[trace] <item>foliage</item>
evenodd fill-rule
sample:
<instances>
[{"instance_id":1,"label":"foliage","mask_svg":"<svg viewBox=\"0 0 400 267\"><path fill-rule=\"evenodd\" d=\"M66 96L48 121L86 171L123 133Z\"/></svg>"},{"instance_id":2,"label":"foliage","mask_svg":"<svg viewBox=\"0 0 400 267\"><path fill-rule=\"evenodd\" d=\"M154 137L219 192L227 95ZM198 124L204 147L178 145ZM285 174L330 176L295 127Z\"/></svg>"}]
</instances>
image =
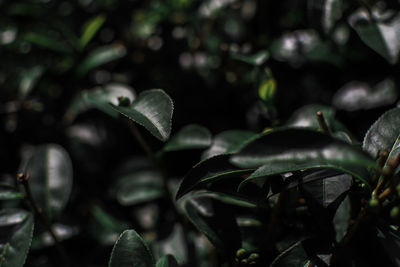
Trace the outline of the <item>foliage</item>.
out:
<instances>
[{"instance_id":1,"label":"foliage","mask_svg":"<svg viewBox=\"0 0 400 267\"><path fill-rule=\"evenodd\" d=\"M400 6L398 1L288 0L282 1L238 0L159 0L139 1L97 0L62 1L48 0L16 1L2 0L0 4L0 67L0 124L1 128L0 209L0 266L151 266L155 267L184 266L399 266L400 240L400 140L400 108L397 103L399 94Z\"/></svg>"}]
</instances>

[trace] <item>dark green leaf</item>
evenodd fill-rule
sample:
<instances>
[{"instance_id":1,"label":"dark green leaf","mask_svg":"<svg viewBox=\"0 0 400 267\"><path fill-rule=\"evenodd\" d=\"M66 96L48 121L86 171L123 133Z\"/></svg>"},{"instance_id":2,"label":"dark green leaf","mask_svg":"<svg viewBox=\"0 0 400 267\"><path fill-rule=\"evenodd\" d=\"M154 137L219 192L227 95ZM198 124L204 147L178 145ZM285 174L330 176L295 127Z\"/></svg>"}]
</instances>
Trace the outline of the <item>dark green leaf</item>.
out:
<instances>
[{"instance_id":1,"label":"dark green leaf","mask_svg":"<svg viewBox=\"0 0 400 267\"><path fill-rule=\"evenodd\" d=\"M214 192L202 190L201 190L194 193L193 196L197 196L201 197L202 196L219 200L223 203L242 207L251 208L255 208L257 207L257 203L247 198L233 195L231 195L219 192Z\"/></svg>"},{"instance_id":2,"label":"dark green leaf","mask_svg":"<svg viewBox=\"0 0 400 267\"><path fill-rule=\"evenodd\" d=\"M219 155L205 160L195 165L183 179L176 196L177 199L181 197L193 189L202 184L207 183L213 182L218 180L227 178L240 176L254 171L254 169L240 169L232 165L229 161L230 155L226 154L224 155Z\"/></svg>"},{"instance_id":3,"label":"dark green leaf","mask_svg":"<svg viewBox=\"0 0 400 267\"><path fill-rule=\"evenodd\" d=\"M108 267L155 267L154 259L147 245L140 235L134 230L125 230L120 236L113 248Z\"/></svg>"},{"instance_id":4,"label":"dark green leaf","mask_svg":"<svg viewBox=\"0 0 400 267\"><path fill-rule=\"evenodd\" d=\"M363 143L363 149L369 153L373 157L378 156L378 152L388 149L392 149L400 133L400 108L395 108L388 111L381 116L370 128L365 136Z\"/></svg>"},{"instance_id":5,"label":"dark green leaf","mask_svg":"<svg viewBox=\"0 0 400 267\"><path fill-rule=\"evenodd\" d=\"M309 0L308 3L309 12L312 17L310 19L317 18L318 20L317 25L321 25L325 33L329 34L337 21L339 20L342 14L342 1L338 0Z\"/></svg>"},{"instance_id":6,"label":"dark green leaf","mask_svg":"<svg viewBox=\"0 0 400 267\"><path fill-rule=\"evenodd\" d=\"M128 206L150 201L162 197L164 194L164 192L161 175L157 172L152 170L141 170L143 171L138 171L123 177L122 177L118 183L117 195L116 196L119 203L124 206Z\"/></svg>"},{"instance_id":7,"label":"dark green leaf","mask_svg":"<svg viewBox=\"0 0 400 267\"><path fill-rule=\"evenodd\" d=\"M339 206L333 218L333 224L336 234L336 242L340 242L345 235L350 224L351 214L351 204L350 199L347 195L346 197Z\"/></svg>"},{"instance_id":8,"label":"dark green leaf","mask_svg":"<svg viewBox=\"0 0 400 267\"><path fill-rule=\"evenodd\" d=\"M378 239L384 248L386 253L388 254L389 258L393 265L394 266L399 266L400 264L400 257L399 253L400 249L400 237L397 231L390 226L388 225L381 225L377 227L378 235L377 233Z\"/></svg>"},{"instance_id":9,"label":"dark green leaf","mask_svg":"<svg viewBox=\"0 0 400 267\"><path fill-rule=\"evenodd\" d=\"M266 61L269 57L269 55L268 51L264 50L262 50L252 55L233 54L232 53L232 58L249 64L255 66L259 66L266 62Z\"/></svg>"},{"instance_id":10,"label":"dark green leaf","mask_svg":"<svg viewBox=\"0 0 400 267\"><path fill-rule=\"evenodd\" d=\"M79 41L80 41L80 45L81 49L85 47L95 35L104 23L106 19L106 17L103 13L92 18L88 21L85 24L83 28L82 35Z\"/></svg>"},{"instance_id":11,"label":"dark green leaf","mask_svg":"<svg viewBox=\"0 0 400 267\"><path fill-rule=\"evenodd\" d=\"M205 151L202 156L202 159L207 159L217 155L223 154L234 153L240 150L243 145L250 139L258 134L249 131L241 130L228 130L215 135L214 139L210 148Z\"/></svg>"},{"instance_id":12,"label":"dark green leaf","mask_svg":"<svg viewBox=\"0 0 400 267\"><path fill-rule=\"evenodd\" d=\"M0 200L5 200L3 201L10 200L15 200L22 199L24 198L24 194L15 190L13 187L5 185L0 185Z\"/></svg>"},{"instance_id":13,"label":"dark green leaf","mask_svg":"<svg viewBox=\"0 0 400 267\"><path fill-rule=\"evenodd\" d=\"M81 77L87 74L91 70L105 64L118 59L124 57L126 53L126 48L121 44L110 44L112 45L103 46L98 48L90 53L77 68L76 71L77 76Z\"/></svg>"},{"instance_id":14,"label":"dark green leaf","mask_svg":"<svg viewBox=\"0 0 400 267\"><path fill-rule=\"evenodd\" d=\"M44 68L42 66L38 65L36 66L23 71L20 73L19 88L19 94L21 98L25 98L36 85L37 82L43 73L44 72Z\"/></svg>"},{"instance_id":15,"label":"dark green leaf","mask_svg":"<svg viewBox=\"0 0 400 267\"><path fill-rule=\"evenodd\" d=\"M392 104L395 102L398 97L398 93L395 87L393 80L387 79L379 83L372 89L368 84L360 82L352 82L347 84L338 91L335 95L333 99L333 103L336 108L345 110L350 111L360 110L364 109L364 110Z\"/></svg>"},{"instance_id":16,"label":"dark green leaf","mask_svg":"<svg viewBox=\"0 0 400 267\"><path fill-rule=\"evenodd\" d=\"M69 110L69 114L73 115L77 114L83 110L88 108L94 106L102 111L115 118L118 118L119 113L110 106L110 102L111 103L118 106L118 97L128 97L132 102L135 98L135 93L133 89L126 85L120 84L108 84L106 86L84 91L81 96L85 103L74 102ZM80 101L78 98L76 101Z\"/></svg>"},{"instance_id":17,"label":"dark green leaf","mask_svg":"<svg viewBox=\"0 0 400 267\"><path fill-rule=\"evenodd\" d=\"M359 178L368 183L369 179L367 169L376 167L375 161L360 149L321 133L305 129L283 129L268 133L249 143L239 152L231 156L231 162L236 166L243 168L260 168L247 179L253 179L269 175L303 169L321 167L328 167L341 170L349 173Z\"/></svg>"},{"instance_id":18,"label":"dark green leaf","mask_svg":"<svg viewBox=\"0 0 400 267\"><path fill-rule=\"evenodd\" d=\"M156 267L179 267L179 266L175 258L171 255L165 255L157 261Z\"/></svg>"},{"instance_id":19,"label":"dark green leaf","mask_svg":"<svg viewBox=\"0 0 400 267\"><path fill-rule=\"evenodd\" d=\"M169 137L171 130L171 122L173 111L173 103L171 98L161 89L153 89L142 92L132 104L131 106L127 107L112 105L115 110L144 127L153 135L161 141L166 141Z\"/></svg>"},{"instance_id":20,"label":"dark green leaf","mask_svg":"<svg viewBox=\"0 0 400 267\"><path fill-rule=\"evenodd\" d=\"M238 233L239 231L232 209L220 202L219 201L202 196L203 197L192 197L189 199L185 199L183 204L186 215L192 223L196 226L199 231L205 235L216 248L222 256L230 258L240 247L241 244L240 235L231 233Z\"/></svg>"},{"instance_id":21,"label":"dark green leaf","mask_svg":"<svg viewBox=\"0 0 400 267\"><path fill-rule=\"evenodd\" d=\"M363 42L386 59L390 64L395 64L398 60L400 49L400 35L398 34L400 29L400 14L393 15L394 10L389 10L380 15L381 10L374 10L373 13L375 17L371 17L370 12L365 8L360 8L349 17L349 23L358 34ZM385 17L391 17L388 19Z\"/></svg>"},{"instance_id":22,"label":"dark green leaf","mask_svg":"<svg viewBox=\"0 0 400 267\"><path fill-rule=\"evenodd\" d=\"M29 42L43 48L51 50L56 52L63 53L67 53L71 52L71 50L65 43L55 39L53 37L37 33L30 33L26 35L24 39L28 42Z\"/></svg>"},{"instance_id":23,"label":"dark green leaf","mask_svg":"<svg viewBox=\"0 0 400 267\"><path fill-rule=\"evenodd\" d=\"M208 129L200 125L195 124L191 124L184 127L176 134L172 137L170 141L164 146L163 150L168 152L169 151L175 151L189 149L201 149L206 148L211 145L212 140L212 136Z\"/></svg>"},{"instance_id":24,"label":"dark green leaf","mask_svg":"<svg viewBox=\"0 0 400 267\"><path fill-rule=\"evenodd\" d=\"M294 244L281 253L269 266L272 267L294 267L305 266L305 264L308 260L309 257L308 257L306 252L303 247L302 242L299 241Z\"/></svg>"},{"instance_id":25,"label":"dark green leaf","mask_svg":"<svg viewBox=\"0 0 400 267\"><path fill-rule=\"evenodd\" d=\"M49 218L53 218L60 214L69 200L73 181L72 174L72 165L70 157L65 149L56 144L45 144L37 147L33 154L22 168L22 172L29 174L29 183L34 199L39 206Z\"/></svg>"},{"instance_id":26,"label":"dark green leaf","mask_svg":"<svg viewBox=\"0 0 400 267\"><path fill-rule=\"evenodd\" d=\"M0 258L0 265L3 267L21 267L24 265L31 243L34 225L33 215L27 211L15 209L8 210L0 210L0 232L1 232L0 249L1 253Z\"/></svg>"}]
</instances>

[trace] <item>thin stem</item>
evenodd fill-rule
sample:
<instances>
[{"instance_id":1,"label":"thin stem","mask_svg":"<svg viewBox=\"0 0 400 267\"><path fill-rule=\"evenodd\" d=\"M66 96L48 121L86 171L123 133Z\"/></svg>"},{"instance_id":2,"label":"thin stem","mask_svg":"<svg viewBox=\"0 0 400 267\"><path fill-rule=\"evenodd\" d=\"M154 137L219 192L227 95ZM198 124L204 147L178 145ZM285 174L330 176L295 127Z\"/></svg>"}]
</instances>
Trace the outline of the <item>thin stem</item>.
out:
<instances>
[{"instance_id":1,"label":"thin stem","mask_svg":"<svg viewBox=\"0 0 400 267\"><path fill-rule=\"evenodd\" d=\"M323 114L322 111L318 111L316 114L318 123L320 128L324 133L329 135L331 134L328 126L325 119Z\"/></svg>"},{"instance_id":2,"label":"thin stem","mask_svg":"<svg viewBox=\"0 0 400 267\"><path fill-rule=\"evenodd\" d=\"M26 193L26 197L34 213L35 217L36 217L40 220L42 224L50 234L52 237L56 248L62 260L64 266L66 267L71 266L69 259L66 253L64 248L61 244L53 229L51 224L48 219L43 213L42 210L37 204L33 197L29 184L28 179L29 181L29 174L19 173L17 176L18 181L22 184Z\"/></svg>"}]
</instances>

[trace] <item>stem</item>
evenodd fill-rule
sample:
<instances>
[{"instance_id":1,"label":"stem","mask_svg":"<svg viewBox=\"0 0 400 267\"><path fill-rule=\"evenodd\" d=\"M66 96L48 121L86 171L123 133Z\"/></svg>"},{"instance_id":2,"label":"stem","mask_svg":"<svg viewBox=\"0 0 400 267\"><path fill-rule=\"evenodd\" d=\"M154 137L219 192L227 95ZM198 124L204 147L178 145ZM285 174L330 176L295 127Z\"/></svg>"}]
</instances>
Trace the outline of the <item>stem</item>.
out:
<instances>
[{"instance_id":1,"label":"stem","mask_svg":"<svg viewBox=\"0 0 400 267\"><path fill-rule=\"evenodd\" d=\"M39 207L34 199L28 182L29 178L29 174L27 172L26 174L22 173L18 173L17 176L18 181L22 184L26 193L26 197L33 211L35 216L40 220L42 224L50 234L52 237L56 248L62 260L64 266L67 267L71 266L69 259L64 248L61 244L53 229L51 224L48 219L43 213L41 208Z\"/></svg>"},{"instance_id":2,"label":"stem","mask_svg":"<svg viewBox=\"0 0 400 267\"><path fill-rule=\"evenodd\" d=\"M324 133L329 135L331 134L328 126L325 119L323 114L322 111L318 111L316 114L318 123L320 128Z\"/></svg>"}]
</instances>

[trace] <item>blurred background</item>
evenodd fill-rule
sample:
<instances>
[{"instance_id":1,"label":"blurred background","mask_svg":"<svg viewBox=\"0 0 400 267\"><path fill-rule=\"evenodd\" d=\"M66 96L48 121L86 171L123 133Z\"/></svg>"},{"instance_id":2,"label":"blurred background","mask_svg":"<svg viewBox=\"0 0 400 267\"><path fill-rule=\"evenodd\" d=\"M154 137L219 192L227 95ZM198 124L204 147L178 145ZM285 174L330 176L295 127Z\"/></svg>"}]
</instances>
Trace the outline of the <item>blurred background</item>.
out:
<instances>
[{"instance_id":1,"label":"blurred background","mask_svg":"<svg viewBox=\"0 0 400 267\"><path fill-rule=\"evenodd\" d=\"M116 234L132 223L136 228L149 229L152 219L162 203L133 210L129 207L122 207L108 195L113 179L143 153L124 126L109 116L83 105L79 99L85 92L101 87L114 92L127 91L139 93L146 89L162 88L174 99L173 134L188 123L197 123L206 127L214 134L230 129L245 129L257 131L284 124L298 108L310 104L334 106L337 117L361 140L367 129L383 112L397 103L399 78L400 20L398 1L292 0L273 1L263 0L146 0L71 0L0 0L0 155L2 180L13 179L24 156L33 146L44 143L57 143L63 145L71 155L74 168L74 189L67 210L60 220L64 225L60 229L69 235L70 241L66 241L76 259L80 259L83 265L100 266L106 262ZM170 176L181 178L199 159L199 153L189 151L185 153L173 153L167 158ZM39 240L27 263L33 266L45 265L52 256L47 253L46 246ZM161 143L150 136L145 137L155 150L161 148ZM168 221L168 213L165 218L158 221ZM148 219L142 223L138 217ZM109 232L103 233L105 227Z\"/></svg>"}]
</instances>

